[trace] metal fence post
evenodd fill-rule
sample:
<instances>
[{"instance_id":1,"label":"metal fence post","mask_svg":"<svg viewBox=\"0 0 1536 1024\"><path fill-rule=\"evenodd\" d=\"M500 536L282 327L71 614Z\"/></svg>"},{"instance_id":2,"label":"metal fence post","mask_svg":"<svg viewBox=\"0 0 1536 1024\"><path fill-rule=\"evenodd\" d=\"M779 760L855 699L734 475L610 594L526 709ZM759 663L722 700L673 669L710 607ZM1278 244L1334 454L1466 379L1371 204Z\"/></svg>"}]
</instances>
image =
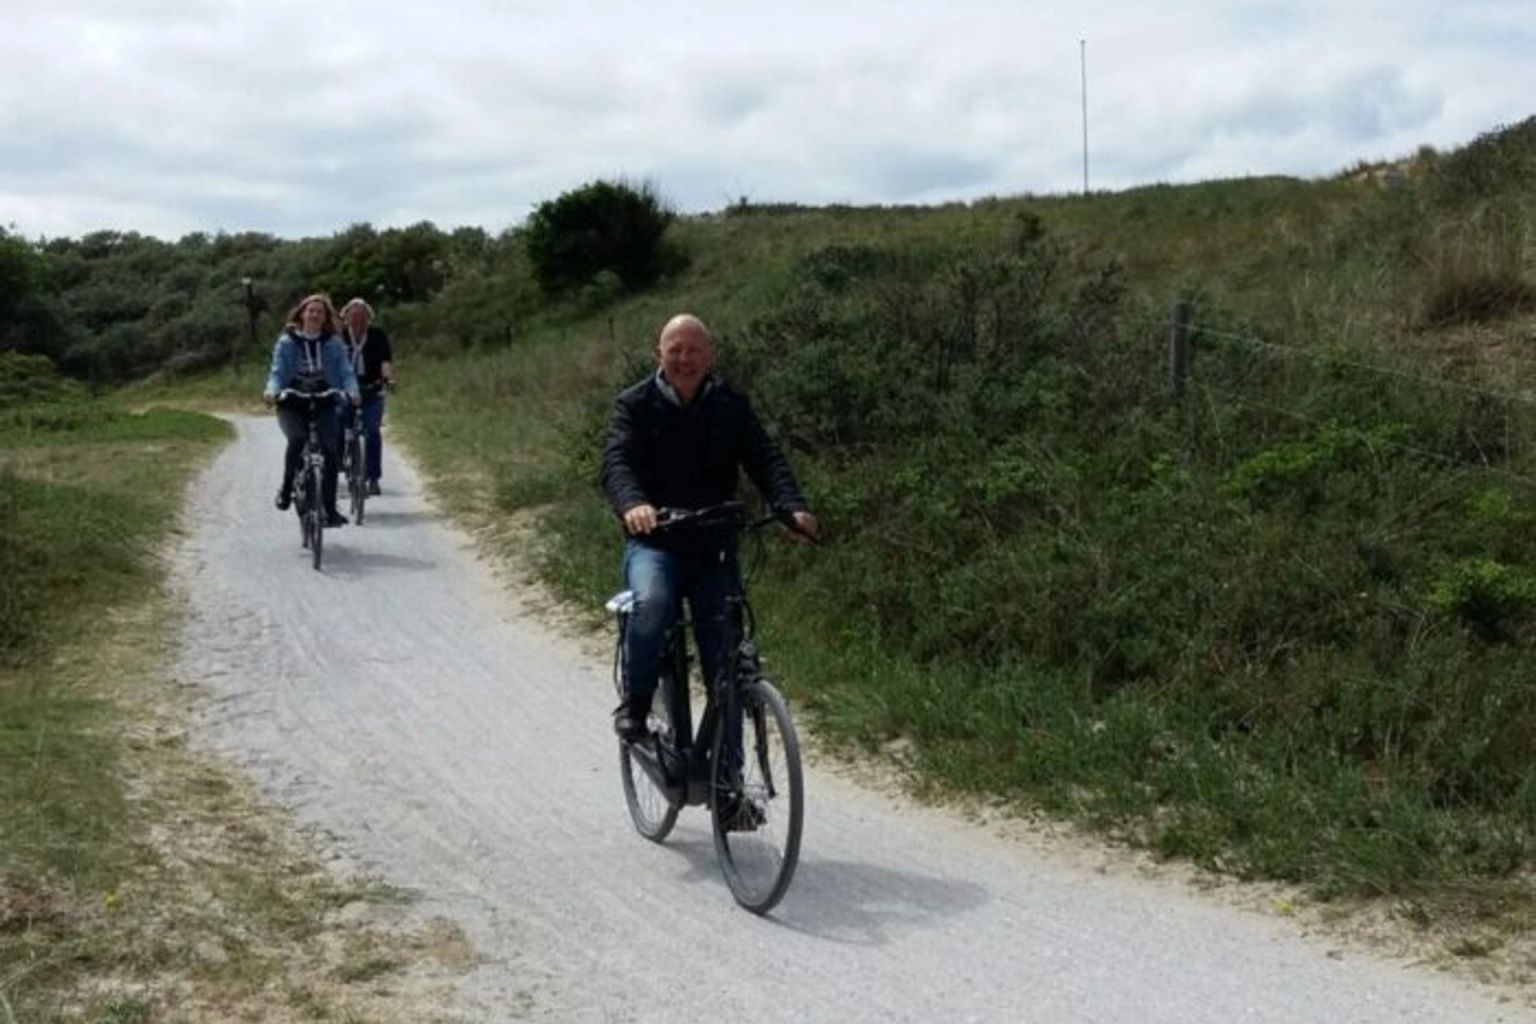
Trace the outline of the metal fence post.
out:
<instances>
[{"instance_id":1,"label":"metal fence post","mask_svg":"<svg viewBox=\"0 0 1536 1024\"><path fill-rule=\"evenodd\" d=\"M1183 396L1190 374L1189 328L1191 309L1191 303L1181 300L1173 307L1170 335L1169 362L1171 390L1175 396Z\"/></svg>"}]
</instances>

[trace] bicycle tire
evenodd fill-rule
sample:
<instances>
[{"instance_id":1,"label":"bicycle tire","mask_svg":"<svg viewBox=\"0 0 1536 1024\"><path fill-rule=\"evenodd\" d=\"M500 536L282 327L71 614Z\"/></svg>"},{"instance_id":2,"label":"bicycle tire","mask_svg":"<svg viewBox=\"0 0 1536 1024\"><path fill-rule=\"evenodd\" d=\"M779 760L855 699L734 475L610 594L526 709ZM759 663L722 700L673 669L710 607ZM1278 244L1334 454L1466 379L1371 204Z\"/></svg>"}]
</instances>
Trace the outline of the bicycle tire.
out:
<instances>
[{"instance_id":1,"label":"bicycle tire","mask_svg":"<svg viewBox=\"0 0 1536 1024\"><path fill-rule=\"evenodd\" d=\"M660 843L671 833L679 814L682 801L672 799L647 772L640 758L657 758L655 743L671 743L673 732L665 701L659 690L649 719L654 740L642 740L637 743L651 744L648 750L637 746L636 742L620 741L620 773L625 800L636 831L650 841Z\"/></svg>"},{"instance_id":2,"label":"bicycle tire","mask_svg":"<svg viewBox=\"0 0 1536 1024\"><path fill-rule=\"evenodd\" d=\"M366 437L359 432L354 439L352 455L352 470L349 480L349 489L351 493L353 517L356 524L361 525L364 520L367 493L366 470Z\"/></svg>"},{"instance_id":3,"label":"bicycle tire","mask_svg":"<svg viewBox=\"0 0 1536 1024\"><path fill-rule=\"evenodd\" d=\"M306 550L311 547L311 535L310 522L308 514L309 501L308 488L308 472L300 472L294 485L293 504L300 531L301 545Z\"/></svg>"},{"instance_id":4,"label":"bicycle tire","mask_svg":"<svg viewBox=\"0 0 1536 1024\"><path fill-rule=\"evenodd\" d=\"M767 914L782 898L791 883L798 863L804 816L803 776L798 737L785 699L769 680L758 678L743 687L737 714L742 716L743 762L738 773L731 770L724 755L726 731L723 720L716 729L711 760L711 819L717 858L736 903L758 915ZM750 829L737 829L727 815L751 815L754 821Z\"/></svg>"},{"instance_id":5,"label":"bicycle tire","mask_svg":"<svg viewBox=\"0 0 1536 1024\"><path fill-rule=\"evenodd\" d=\"M310 475L309 486L311 490L311 498L307 515L310 522L312 566L318 572L321 567L325 513L323 497L323 486L322 469L312 466L308 471Z\"/></svg>"}]
</instances>

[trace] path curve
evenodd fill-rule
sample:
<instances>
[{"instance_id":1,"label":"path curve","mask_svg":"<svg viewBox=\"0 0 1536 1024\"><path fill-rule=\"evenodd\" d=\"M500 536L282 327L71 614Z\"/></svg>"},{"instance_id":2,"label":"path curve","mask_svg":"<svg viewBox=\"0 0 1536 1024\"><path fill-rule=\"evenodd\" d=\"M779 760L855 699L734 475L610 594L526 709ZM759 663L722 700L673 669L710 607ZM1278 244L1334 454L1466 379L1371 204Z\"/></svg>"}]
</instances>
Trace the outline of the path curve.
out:
<instances>
[{"instance_id":1,"label":"path curve","mask_svg":"<svg viewBox=\"0 0 1536 1024\"><path fill-rule=\"evenodd\" d=\"M666 845L647 844L631 831L618 783L607 659L518 606L460 533L444 525L425 501L420 476L390 447L384 495L370 502L366 525L327 533L324 572L313 572L292 517L270 507L281 440L270 418L239 418L237 436L196 485L177 572L192 609L182 643L183 674L210 695L199 728L203 741L248 768L269 794L386 880L420 894L423 908L457 921L485 959L462 982L476 1020L671 1021L715 1013L732 1022L1040 1022L1044 1024L1533 1024L1536 1014L1443 976L1335 949L1285 920L1201 899L1180 886L1095 870L859 785L826 770L810 770L803 859L790 893L768 920L736 909L719 875L704 814L690 808Z\"/></svg>"}]
</instances>

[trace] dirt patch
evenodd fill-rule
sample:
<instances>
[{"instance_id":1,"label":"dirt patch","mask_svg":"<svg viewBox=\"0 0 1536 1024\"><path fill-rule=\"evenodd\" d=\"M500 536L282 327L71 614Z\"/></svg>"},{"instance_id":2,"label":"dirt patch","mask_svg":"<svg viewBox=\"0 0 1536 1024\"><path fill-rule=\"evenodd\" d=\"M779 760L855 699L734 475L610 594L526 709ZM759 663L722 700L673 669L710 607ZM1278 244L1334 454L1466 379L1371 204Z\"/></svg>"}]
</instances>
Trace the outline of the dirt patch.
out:
<instances>
[{"instance_id":1,"label":"dirt patch","mask_svg":"<svg viewBox=\"0 0 1536 1024\"><path fill-rule=\"evenodd\" d=\"M21 933L43 928L69 928L81 915L73 899L66 890L36 877L24 875L14 870L0 871L0 932Z\"/></svg>"}]
</instances>

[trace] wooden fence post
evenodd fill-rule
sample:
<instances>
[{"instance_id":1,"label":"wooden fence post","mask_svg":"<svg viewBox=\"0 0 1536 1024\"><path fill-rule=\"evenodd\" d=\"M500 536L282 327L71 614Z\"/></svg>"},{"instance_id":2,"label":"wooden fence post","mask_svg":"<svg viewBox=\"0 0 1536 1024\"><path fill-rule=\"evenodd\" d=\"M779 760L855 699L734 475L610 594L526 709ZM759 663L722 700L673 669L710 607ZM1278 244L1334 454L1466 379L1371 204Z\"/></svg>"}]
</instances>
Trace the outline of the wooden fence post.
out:
<instances>
[{"instance_id":1,"label":"wooden fence post","mask_svg":"<svg viewBox=\"0 0 1536 1024\"><path fill-rule=\"evenodd\" d=\"M1190 374L1189 328L1191 309L1191 304L1187 301L1181 300L1173 307L1170 335L1169 362L1171 390L1175 396L1183 396Z\"/></svg>"}]
</instances>

